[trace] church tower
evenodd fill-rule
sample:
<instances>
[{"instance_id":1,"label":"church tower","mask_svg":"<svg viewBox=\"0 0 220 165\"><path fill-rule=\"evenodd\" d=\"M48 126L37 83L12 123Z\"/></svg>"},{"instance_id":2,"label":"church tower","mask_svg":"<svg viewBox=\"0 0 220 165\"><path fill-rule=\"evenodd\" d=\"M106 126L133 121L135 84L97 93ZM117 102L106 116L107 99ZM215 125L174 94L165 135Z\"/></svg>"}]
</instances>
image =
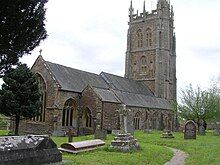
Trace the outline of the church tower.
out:
<instances>
[{"instance_id":1,"label":"church tower","mask_svg":"<svg viewBox=\"0 0 220 165\"><path fill-rule=\"evenodd\" d=\"M173 8L168 0L158 0L156 10L152 10L151 12L147 12L145 8L145 1L143 7L143 11L139 13L138 10L135 14L132 4L132 0L129 10L129 21L128 23L129 27L127 37L127 46L125 66L125 77L138 81L142 81L154 92L155 96L169 100L176 100L176 42L174 30L174 17Z\"/></svg>"}]
</instances>

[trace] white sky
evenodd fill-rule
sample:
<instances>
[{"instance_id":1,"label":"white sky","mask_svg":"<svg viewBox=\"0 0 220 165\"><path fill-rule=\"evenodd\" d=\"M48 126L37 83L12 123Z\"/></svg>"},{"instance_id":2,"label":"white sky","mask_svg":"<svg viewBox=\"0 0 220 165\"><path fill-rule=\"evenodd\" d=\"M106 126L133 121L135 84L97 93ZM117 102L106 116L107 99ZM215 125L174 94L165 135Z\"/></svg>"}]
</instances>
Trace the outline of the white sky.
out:
<instances>
[{"instance_id":1,"label":"white sky","mask_svg":"<svg viewBox=\"0 0 220 165\"><path fill-rule=\"evenodd\" d=\"M79 69L99 74L102 71L111 73L122 76L124 75L125 58L128 15L128 9L130 5L130 0L51 0L47 3L47 19L46 26L49 36L40 46L36 48L32 55L26 56L22 58L22 62L26 63L31 67L39 54L39 50L43 49L42 55L45 60L57 63ZM189 84L198 85L206 88L209 84L211 79L216 78L220 79L220 0L171 0L171 4L174 6L175 22L175 29L177 40L177 73L178 89L183 88ZM141 12L143 9L143 0L133 0L133 7ZM155 9L157 0L146 0L146 7L148 10Z\"/></svg>"}]
</instances>

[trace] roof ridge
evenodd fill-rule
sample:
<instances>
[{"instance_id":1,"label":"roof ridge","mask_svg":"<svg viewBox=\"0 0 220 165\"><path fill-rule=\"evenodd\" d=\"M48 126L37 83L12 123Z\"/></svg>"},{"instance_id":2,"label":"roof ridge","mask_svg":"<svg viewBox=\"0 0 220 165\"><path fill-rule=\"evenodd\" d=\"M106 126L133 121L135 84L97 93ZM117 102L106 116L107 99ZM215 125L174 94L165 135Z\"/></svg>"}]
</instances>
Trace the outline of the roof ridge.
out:
<instances>
[{"instance_id":1,"label":"roof ridge","mask_svg":"<svg viewBox=\"0 0 220 165\"><path fill-rule=\"evenodd\" d=\"M48 61L44 61L47 63L49 63L61 66L63 67L72 69L78 71L85 73L92 74L98 76L100 76L100 74L94 73L87 71L82 70L74 68L60 64Z\"/></svg>"}]
</instances>

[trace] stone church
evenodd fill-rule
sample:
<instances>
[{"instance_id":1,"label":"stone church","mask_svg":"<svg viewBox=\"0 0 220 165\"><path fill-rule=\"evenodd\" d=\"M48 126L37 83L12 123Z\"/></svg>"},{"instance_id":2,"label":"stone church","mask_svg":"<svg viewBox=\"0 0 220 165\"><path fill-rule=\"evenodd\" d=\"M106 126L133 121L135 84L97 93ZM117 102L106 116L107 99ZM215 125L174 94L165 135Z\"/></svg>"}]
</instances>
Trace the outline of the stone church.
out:
<instances>
[{"instance_id":1,"label":"stone church","mask_svg":"<svg viewBox=\"0 0 220 165\"><path fill-rule=\"evenodd\" d=\"M176 121L171 109L171 102L176 99L176 45L174 30L174 15L172 7L167 0L158 0L156 9L148 13L145 9L145 3L142 12L134 13L132 2L129 11L129 25L127 37L127 47L125 63L125 76L123 77L103 72L99 74L90 73L54 63L44 60L42 56L39 56L32 67L32 71L35 73L39 80L41 93L42 106L40 109L41 114L33 119L22 121L20 125L20 133L26 133L64 135L69 128L73 129L77 135L90 134L94 133L97 126L104 130L108 130L109 134L112 130L119 129L119 115L118 110L124 106L128 109L128 126L130 130L157 129L162 130L166 128L173 129Z\"/></svg>"}]
</instances>

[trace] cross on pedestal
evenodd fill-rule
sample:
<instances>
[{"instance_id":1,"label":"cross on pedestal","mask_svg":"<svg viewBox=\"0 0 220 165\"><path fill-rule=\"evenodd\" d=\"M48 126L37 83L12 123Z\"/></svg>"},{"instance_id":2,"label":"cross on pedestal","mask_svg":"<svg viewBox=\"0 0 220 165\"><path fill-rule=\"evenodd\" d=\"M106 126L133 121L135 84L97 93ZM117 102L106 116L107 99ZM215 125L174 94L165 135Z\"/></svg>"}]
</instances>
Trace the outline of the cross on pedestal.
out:
<instances>
[{"instance_id":1,"label":"cross on pedestal","mask_svg":"<svg viewBox=\"0 0 220 165\"><path fill-rule=\"evenodd\" d=\"M128 113L130 110L131 109L127 109L125 104L122 104L122 107L119 109L115 111L119 112L120 122L120 130L124 133L128 133L128 128L127 117Z\"/></svg>"},{"instance_id":2,"label":"cross on pedestal","mask_svg":"<svg viewBox=\"0 0 220 165\"><path fill-rule=\"evenodd\" d=\"M69 129L66 133L66 134L68 137L68 142L73 142L74 131L71 129Z\"/></svg>"}]
</instances>

